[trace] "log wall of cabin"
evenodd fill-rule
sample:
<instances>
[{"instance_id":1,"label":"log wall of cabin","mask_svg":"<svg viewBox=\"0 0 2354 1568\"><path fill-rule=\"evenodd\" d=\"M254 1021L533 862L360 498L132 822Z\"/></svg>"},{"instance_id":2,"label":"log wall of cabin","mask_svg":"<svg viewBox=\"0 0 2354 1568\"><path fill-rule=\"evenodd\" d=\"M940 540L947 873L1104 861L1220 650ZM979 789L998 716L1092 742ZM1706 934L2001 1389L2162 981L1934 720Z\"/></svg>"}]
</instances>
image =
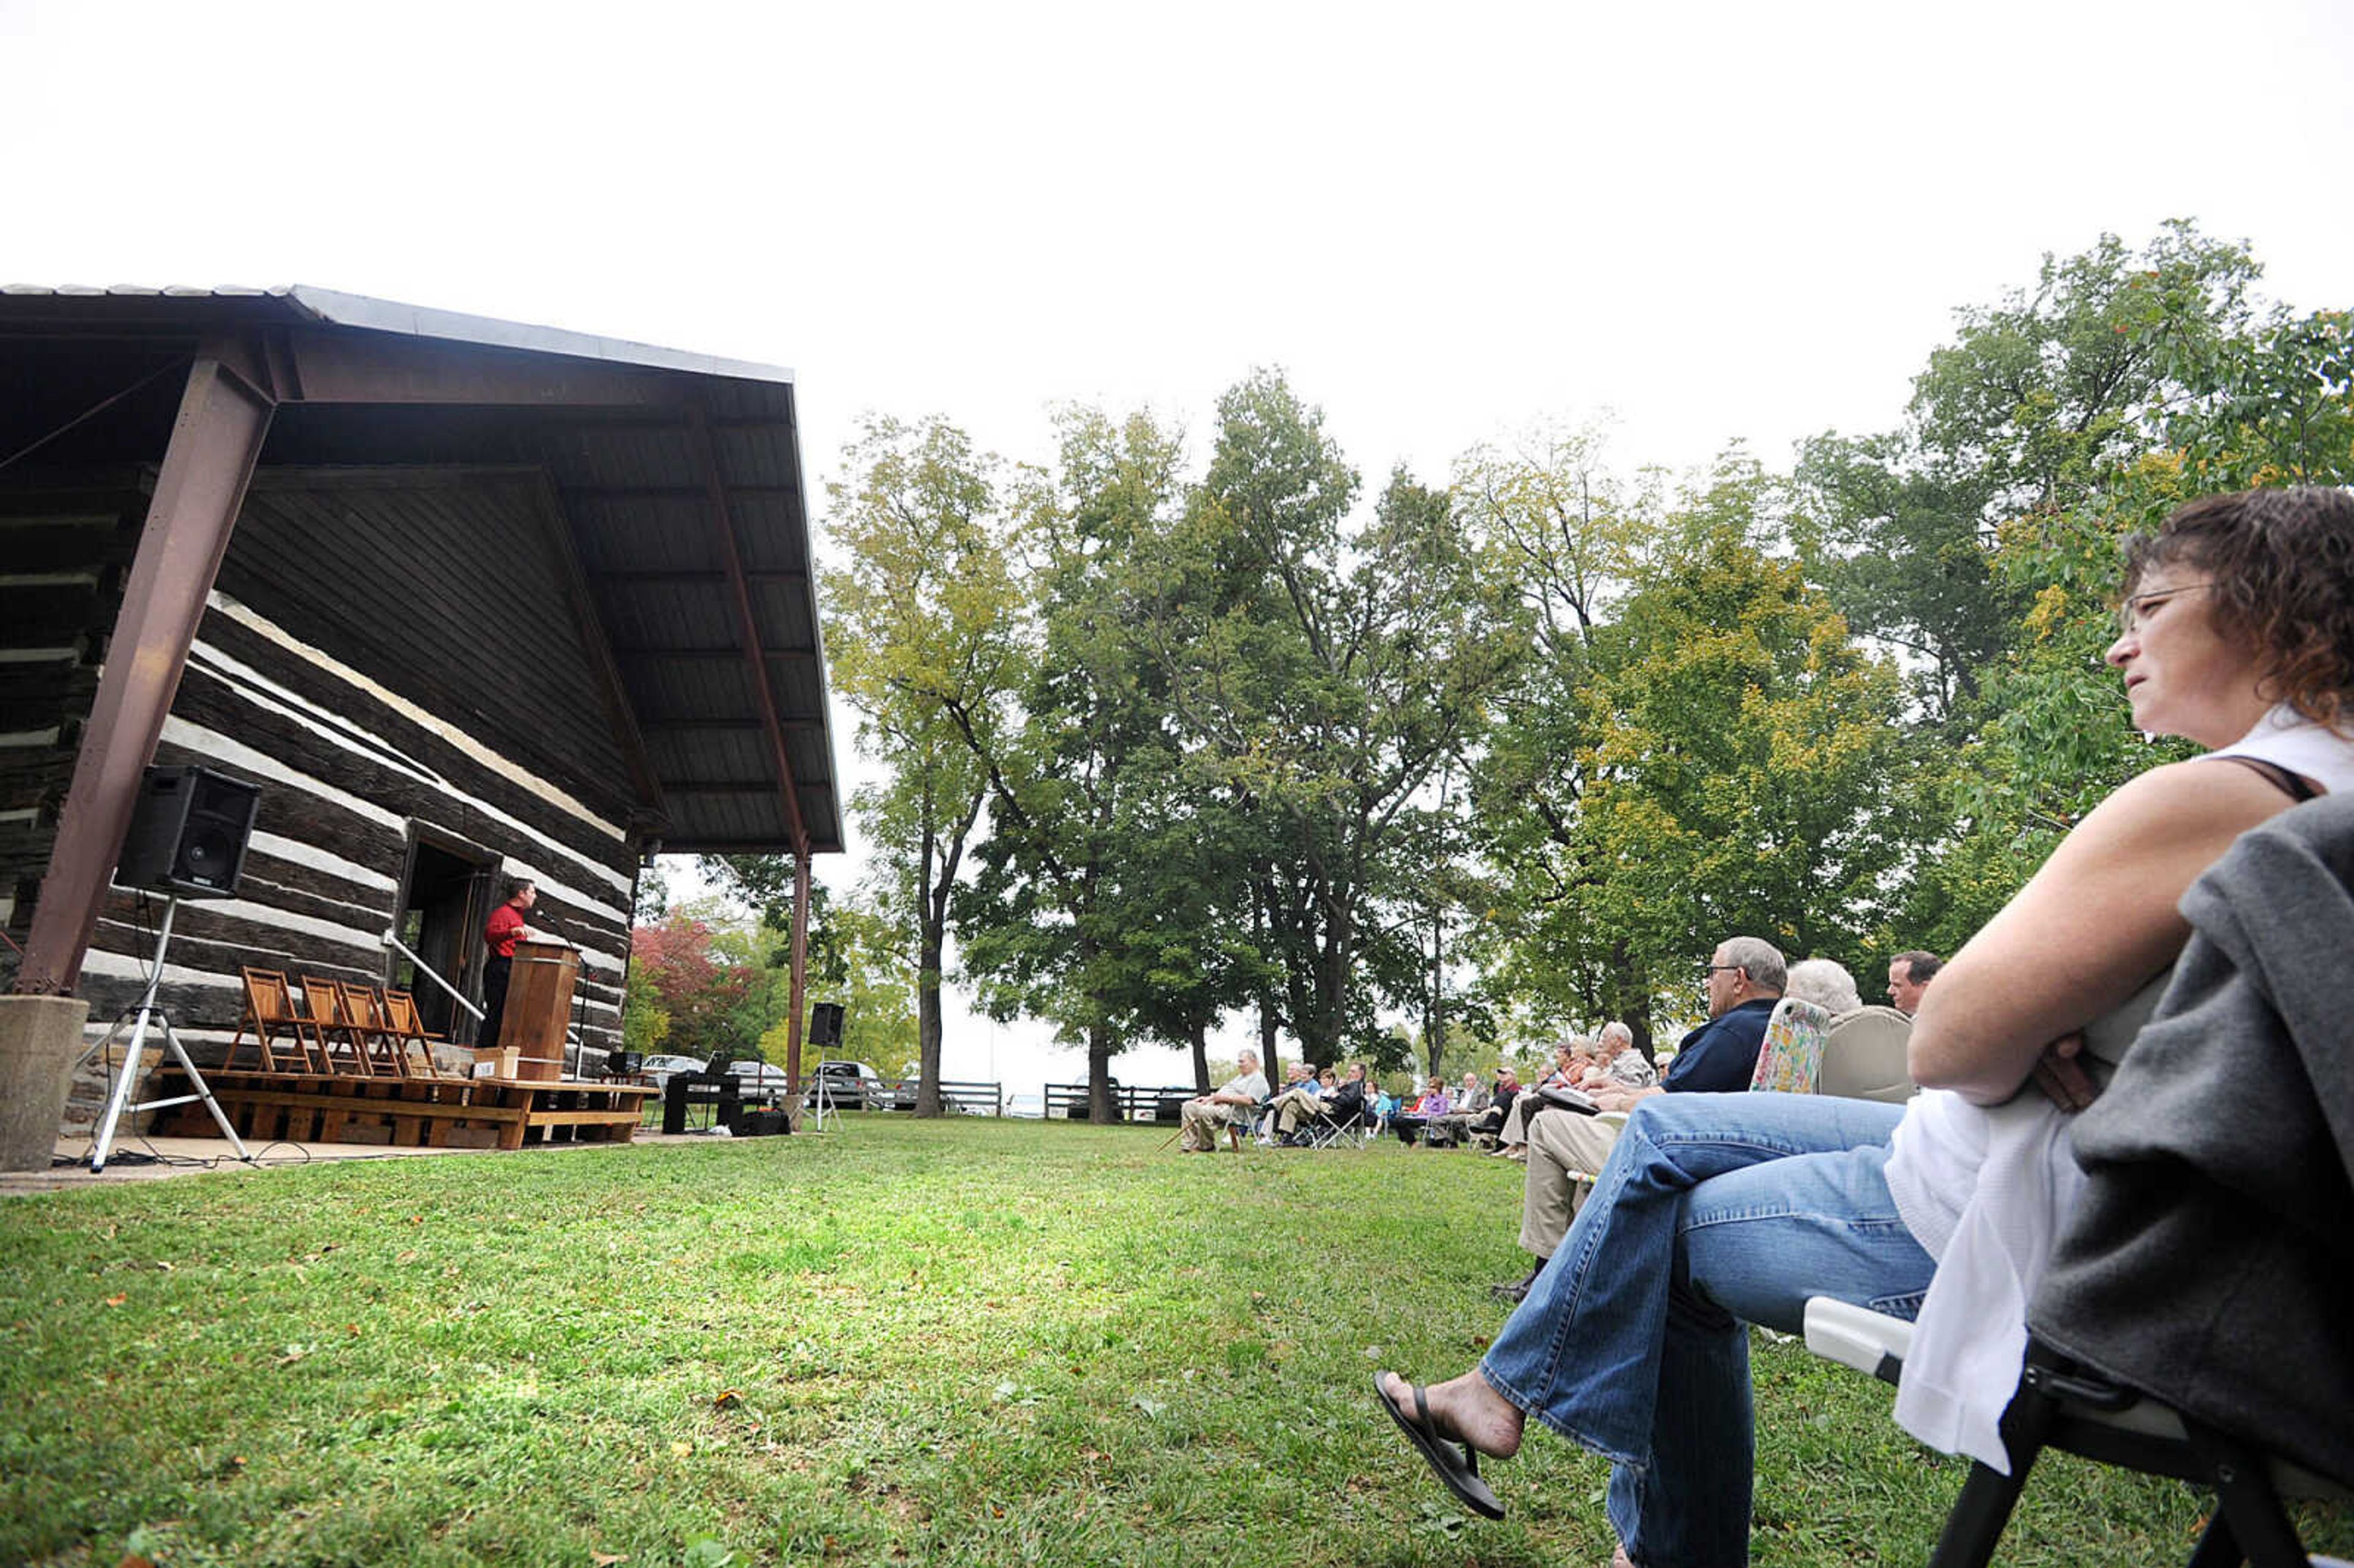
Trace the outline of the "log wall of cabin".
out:
<instances>
[{"instance_id":1,"label":"log wall of cabin","mask_svg":"<svg viewBox=\"0 0 2354 1568\"><path fill-rule=\"evenodd\" d=\"M160 1000L197 1062L218 1061L241 1013L240 966L383 984L396 958L382 938L397 920L414 839L537 881L534 919L581 948L579 1023L587 1049L616 1046L638 851L624 827L635 801L565 584L544 492L533 475L262 471L248 495L157 750L158 764L196 763L258 784L261 792L237 898L184 900L177 915ZM137 1001L152 957L159 896L111 892L82 971L94 1033ZM479 1001L479 932L464 988Z\"/></svg>"},{"instance_id":2,"label":"log wall of cabin","mask_svg":"<svg viewBox=\"0 0 2354 1568\"><path fill-rule=\"evenodd\" d=\"M0 929L21 945L55 842L58 819L95 694L108 635L114 623L148 497L137 476L126 474L0 493ZM15 979L16 948L0 943L0 987Z\"/></svg>"}]
</instances>

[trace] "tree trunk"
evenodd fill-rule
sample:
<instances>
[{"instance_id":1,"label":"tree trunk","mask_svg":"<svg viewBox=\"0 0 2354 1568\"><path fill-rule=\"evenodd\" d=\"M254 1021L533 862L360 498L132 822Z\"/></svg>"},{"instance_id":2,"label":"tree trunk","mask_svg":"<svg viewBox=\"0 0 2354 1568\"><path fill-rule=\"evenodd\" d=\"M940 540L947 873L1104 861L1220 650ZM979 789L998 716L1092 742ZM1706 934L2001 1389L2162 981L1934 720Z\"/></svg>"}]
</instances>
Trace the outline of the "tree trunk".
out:
<instances>
[{"instance_id":1,"label":"tree trunk","mask_svg":"<svg viewBox=\"0 0 2354 1568\"><path fill-rule=\"evenodd\" d=\"M1110 1030L1108 1024L1098 1020L1089 1024L1087 1031L1089 1093L1089 1121L1107 1125L1119 1119L1111 1098L1109 1064L1112 1053Z\"/></svg>"},{"instance_id":2,"label":"tree trunk","mask_svg":"<svg viewBox=\"0 0 2354 1568\"><path fill-rule=\"evenodd\" d=\"M1656 1062L1657 1057L1649 1014L1649 988L1632 964L1628 942L1622 938L1614 941L1610 961L1608 988L1612 1007L1611 1016L1627 1024L1633 1034L1633 1047L1648 1061Z\"/></svg>"},{"instance_id":3,"label":"tree trunk","mask_svg":"<svg viewBox=\"0 0 2354 1568\"><path fill-rule=\"evenodd\" d=\"M1211 1088L1206 1046L1207 1024L1202 1021L1192 1023L1189 1031L1193 1058L1194 1080L1197 1094L1208 1094Z\"/></svg>"},{"instance_id":4,"label":"tree trunk","mask_svg":"<svg viewBox=\"0 0 2354 1568\"><path fill-rule=\"evenodd\" d=\"M939 1088L943 1030L940 991L944 924L928 916L922 923L917 981L919 1037L919 1085L913 1114L917 1117L939 1117L943 1112Z\"/></svg>"}]
</instances>

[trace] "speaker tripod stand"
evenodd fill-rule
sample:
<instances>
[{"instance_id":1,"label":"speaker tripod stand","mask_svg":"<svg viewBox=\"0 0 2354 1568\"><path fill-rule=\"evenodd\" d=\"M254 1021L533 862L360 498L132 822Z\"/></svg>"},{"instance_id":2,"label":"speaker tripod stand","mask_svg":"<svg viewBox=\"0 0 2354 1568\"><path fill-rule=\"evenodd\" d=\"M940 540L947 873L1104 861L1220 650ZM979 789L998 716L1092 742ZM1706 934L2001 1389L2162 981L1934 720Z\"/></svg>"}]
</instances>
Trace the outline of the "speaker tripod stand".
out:
<instances>
[{"instance_id":1,"label":"speaker tripod stand","mask_svg":"<svg viewBox=\"0 0 2354 1568\"><path fill-rule=\"evenodd\" d=\"M167 1013L156 1004L178 898L168 897L157 936L155 956L148 982L137 1007L128 1020L120 1018L97 1048L101 1054L110 1051L128 1021L132 1032L119 1078L115 1080L91 1149L90 1168L93 1174L101 1173L122 1115L202 1101L242 1162L255 1161L176 1036ZM165 1045L189 1080L195 1093L133 1105L130 1104L152 1019L161 1022Z\"/></svg>"}]
</instances>

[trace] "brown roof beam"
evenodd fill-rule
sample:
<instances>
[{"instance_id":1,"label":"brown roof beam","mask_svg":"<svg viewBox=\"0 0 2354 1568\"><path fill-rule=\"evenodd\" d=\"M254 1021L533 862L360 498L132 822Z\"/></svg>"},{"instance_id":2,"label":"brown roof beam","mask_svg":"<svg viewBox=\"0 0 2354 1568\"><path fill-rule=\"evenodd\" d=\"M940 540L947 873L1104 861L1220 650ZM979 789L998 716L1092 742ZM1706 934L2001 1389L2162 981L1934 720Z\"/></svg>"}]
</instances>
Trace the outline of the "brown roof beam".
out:
<instances>
[{"instance_id":1,"label":"brown roof beam","mask_svg":"<svg viewBox=\"0 0 2354 1568\"><path fill-rule=\"evenodd\" d=\"M644 738L620 676L608 633L599 617L574 546L572 529L560 495L544 478L534 487L544 530L590 665L590 673L608 712L642 806L659 817L665 815L662 787L646 751Z\"/></svg>"},{"instance_id":2,"label":"brown roof beam","mask_svg":"<svg viewBox=\"0 0 2354 1568\"><path fill-rule=\"evenodd\" d=\"M15 988L21 994L69 994L74 990L132 816L276 406L272 357L253 343L226 340L205 344L191 364L109 643L109 649L70 780Z\"/></svg>"},{"instance_id":3,"label":"brown roof beam","mask_svg":"<svg viewBox=\"0 0 2354 1568\"><path fill-rule=\"evenodd\" d=\"M764 649L741 555L727 492L720 475L715 448L703 408L695 407L690 416L695 457L709 493L716 540L728 576L743 644L742 652L777 774L777 788L790 827L793 853L805 863L810 852L810 839L798 796L797 784L767 669L769 655Z\"/></svg>"},{"instance_id":4,"label":"brown roof beam","mask_svg":"<svg viewBox=\"0 0 2354 1568\"><path fill-rule=\"evenodd\" d=\"M679 378L662 370L388 333L355 334L347 330L299 330L284 334L295 389L283 394L310 403L381 405L398 404L513 406L558 409L607 407L677 409L683 400Z\"/></svg>"}]
</instances>

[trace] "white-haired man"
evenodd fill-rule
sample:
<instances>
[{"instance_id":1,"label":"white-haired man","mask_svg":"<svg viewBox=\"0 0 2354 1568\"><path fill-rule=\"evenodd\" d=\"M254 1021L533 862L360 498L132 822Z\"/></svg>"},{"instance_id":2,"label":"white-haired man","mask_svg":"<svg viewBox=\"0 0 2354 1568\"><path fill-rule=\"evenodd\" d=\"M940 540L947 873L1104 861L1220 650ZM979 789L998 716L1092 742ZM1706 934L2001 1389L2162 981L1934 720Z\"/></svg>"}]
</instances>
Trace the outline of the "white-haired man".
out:
<instances>
[{"instance_id":1,"label":"white-haired man","mask_svg":"<svg viewBox=\"0 0 2354 1568\"><path fill-rule=\"evenodd\" d=\"M1269 1085L1259 1068L1259 1060L1254 1051L1245 1049L1238 1054L1236 1075L1214 1092L1187 1100L1181 1113L1181 1151L1189 1153L1214 1151L1218 1130L1233 1124L1236 1118L1267 1097Z\"/></svg>"},{"instance_id":2,"label":"white-haired man","mask_svg":"<svg viewBox=\"0 0 2354 1568\"><path fill-rule=\"evenodd\" d=\"M1584 1091L1603 1111L1626 1110L1642 1097L1663 1093L1746 1091L1766 1030L1784 986L1787 967L1779 950L1758 938L1735 937L1719 945L1703 971L1711 1021L1685 1034L1665 1075L1655 1085L1639 1087L1590 1075ZM1493 1287L1494 1295L1519 1302L1559 1245L1586 1192L1585 1181L1600 1171L1617 1138L1617 1123L1555 1108L1528 1123L1528 1150L1520 1245L1536 1262L1522 1280Z\"/></svg>"}]
</instances>

